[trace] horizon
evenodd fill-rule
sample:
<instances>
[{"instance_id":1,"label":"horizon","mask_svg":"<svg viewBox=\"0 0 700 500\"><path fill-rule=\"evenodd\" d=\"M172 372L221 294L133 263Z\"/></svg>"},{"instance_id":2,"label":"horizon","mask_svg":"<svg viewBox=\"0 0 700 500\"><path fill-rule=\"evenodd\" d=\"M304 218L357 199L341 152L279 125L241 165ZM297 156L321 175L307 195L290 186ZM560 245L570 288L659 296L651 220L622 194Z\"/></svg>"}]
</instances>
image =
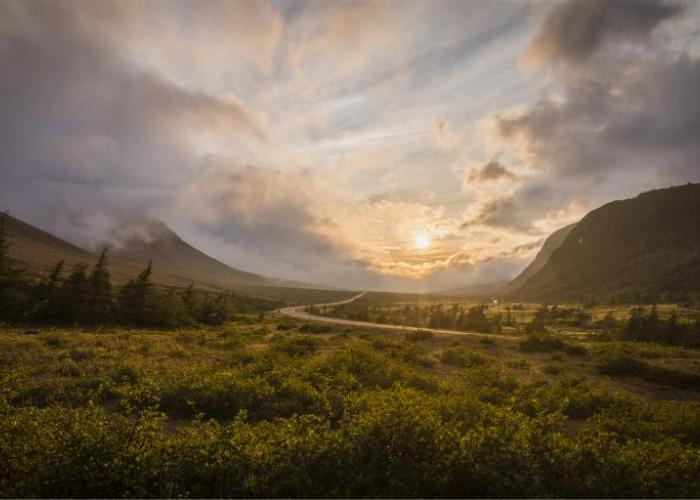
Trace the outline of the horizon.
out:
<instances>
[{"instance_id":1,"label":"horizon","mask_svg":"<svg viewBox=\"0 0 700 500\"><path fill-rule=\"evenodd\" d=\"M18 218L86 248L134 234L122 227L126 220L160 219L190 245L236 269L275 278L336 287L420 293L507 280L526 268L551 232L581 219L589 211L613 200L633 197L644 191L700 181L698 127L700 120L700 3L649 1L630 2L296 2L290 1L130 3L122 2L5 2L0 5L0 108L0 149L4 152L0 176L2 207Z\"/></svg>"},{"instance_id":2,"label":"horizon","mask_svg":"<svg viewBox=\"0 0 700 500\"><path fill-rule=\"evenodd\" d=\"M83 247L73 242L65 240L70 244L92 253L96 258L103 249L110 249L110 254L116 250L119 258L119 251L128 250L129 243L148 243L158 240L164 230L173 235L185 244L197 250L196 246L182 238L163 220L154 218L149 220L131 220L124 223L110 241L104 241L93 248ZM496 281L467 283L453 288L445 289L426 290L419 292L370 288L366 289L346 287L339 287L332 284L322 283L308 283L261 274L260 276L266 279L272 280L270 286L290 287L307 286L320 289L366 291L381 293L399 293L438 294L452 291L457 292L461 289L496 286L501 288L521 276L528 267L533 264L533 260L528 260L516 274L505 279ZM642 195L653 192L700 184L688 182L682 185L677 185L655 188L633 196L629 199L637 198ZM553 232L578 224L579 220L553 230ZM593 209L596 210L616 201L626 201L624 200L613 200ZM154 271L159 271L160 266L157 261L153 265ZM0 212L0 217L4 214L14 217L9 211ZM224 260L205 254L213 258L226 265ZM542 246L537 248L537 254L542 250ZM477 295L489 295L482 292ZM16 219L21 222L26 223L20 219ZM38 228L43 231L46 229Z\"/></svg>"}]
</instances>

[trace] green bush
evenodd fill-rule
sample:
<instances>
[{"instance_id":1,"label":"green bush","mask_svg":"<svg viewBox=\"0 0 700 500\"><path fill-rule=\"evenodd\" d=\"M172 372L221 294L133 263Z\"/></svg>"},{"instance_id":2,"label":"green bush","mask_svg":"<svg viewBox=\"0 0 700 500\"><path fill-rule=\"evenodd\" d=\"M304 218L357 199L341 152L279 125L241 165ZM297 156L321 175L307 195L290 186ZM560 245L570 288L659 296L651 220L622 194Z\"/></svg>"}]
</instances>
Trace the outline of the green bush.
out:
<instances>
[{"instance_id":1,"label":"green bush","mask_svg":"<svg viewBox=\"0 0 700 500\"><path fill-rule=\"evenodd\" d=\"M570 377L525 377L526 373L511 375L488 357L460 345L445 348L441 357L470 369L450 370L421 363L432 354L414 343L371 335L366 343L355 338L325 344L319 336L282 333L262 335L254 332L276 322L182 332L180 337L166 332L58 332L69 348L47 348L40 336L30 337L4 330L0 336L0 497L100 497L296 498L401 497L405 498L506 497L700 497L700 404L689 402L657 402ZM644 377L670 376L642 362ZM78 347L93 354L75 361L69 354ZM528 367L526 360L505 359L503 366ZM186 352L181 359L169 355L175 347ZM234 340L237 346L222 349L222 343Z\"/></svg>"},{"instance_id":2,"label":"green bush","mask_svg":"<svg viewBox=\"0 0 700 500\"><path fill-rule=\"evenodd\" d=\"M619 353L617 354L611 354L600 358L597 362L597 367L600 373L607 375L641 376L645 374L649 364L625 354Z\"/></svg>"},{"instance_id":3,"label":"green bush","mask_svg":"<svg viewBox=\"0 0 700 500\"><path fill-rule=\"evenodd\" d=\"M463 347L448 347L441 353L440 360L441 362L455 366L468 368L471 367L484 365L487 361L486 357L467 348Z\"/></svg>"},{"instance_id":4,"label":"green bush","mask_svg":"<svg viewBox=\"0 0 700 500\"><path fill-rule=\"evenodd\" d=\"M617 376L631 376L640 378L650 382L657 383L685 390L700 391L700 375L663 367L655 366L627 355L621 354L610 354L601 358L597 363L598 369L602 374Z\"/></svg>"},{"instance_id":5,"label":"green bush","mask_svg":"<svg viewBox=\"0 0 700 500\"><path fill-rule=\"evenodd\" d=\"M566 354L574 356L584 356L588 353L587 349L583 346L575 344L566 344L563 349Z\"/></svg>"},{"instance_id":6,"label":"green bush","mask_svg":"<svg viewBox=\"0 0 700 500\"><path fill-rule=\"evenodd\" d=\"M321 340L317 338L304 335L305 336L295 336L283 338L274 338L274 340L271 344L271 348L276 351L285 353L290 356L303 356L315 353L321 344Z\"/></svg>"},{"instance_id":7,"label":"green bush","mask_svg":"<svg viewBox=\"0 0 700 500\"><path fill-rule=\"evenodd\" d=\"M524 352L550 352L564 349L565 345L564 341L559 338L549 336L529 335L526 339L519 342L519 349Z\"/></svg>"},{"instance_id":8,"label":"green bush","mask_svg":"<svg viewBox=\"0 0 700 500\"><path fill-rule=\"evenodd\" d=\"M416 342L430 340L435 335L431 332L426 330L417 330L413 331L410 331L404 334L406 339L412 342Z\"/></svg>"},{"instance_id":9,"label":"green bush","mask_svg":"<svg viewBox=\"0 0 700 500\"><path fill-rule=\"evenodd\" d=\"M327 333L333 330L332 329L331 326L326 324L313 324L307 323L301 326L299 330L302 333Z\"/></svg>"},{"instance_id":10,"label":"green bush","mask_svg":"<svg viewBox=\"0 0 700 500\"><path fill-rule=\"evenodd\" d=\"M552 375L558 375L562 373L563 369L560 365L546 365L542 367L542 372Z\"/></svg>"}]
</instances>

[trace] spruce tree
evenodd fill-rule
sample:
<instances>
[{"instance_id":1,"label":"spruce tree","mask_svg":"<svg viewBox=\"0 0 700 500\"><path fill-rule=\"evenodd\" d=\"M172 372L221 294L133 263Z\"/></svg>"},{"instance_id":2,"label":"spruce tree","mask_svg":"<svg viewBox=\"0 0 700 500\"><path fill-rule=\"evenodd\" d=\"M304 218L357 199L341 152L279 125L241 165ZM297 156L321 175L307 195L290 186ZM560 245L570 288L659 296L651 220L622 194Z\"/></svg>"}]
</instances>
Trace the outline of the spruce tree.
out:
<instances>
[{"instance_id":1,"label":"spruce tree","mask_svg":"<svg viewBox=\"0 0 700 500\"><path fill-rule=\"evenodd\" d=\"M65 320L72 323L86 321L87 308L87 304L90 293L90 289L88 277L86 273L87 265L83 263L78 263L73 266L70 274L64 282L61 290L59 302L59 307Z\"/></svg>"},{"instance_id":2,"label":"spruce tree","mask_svg":"<svg viewBox=\"0 0 700 500\"><path fill-rule=\"evenodd\" d=\"M28 290L29 284L26 274L25 269L20 262L12 258L10 254L11 240L6 227L6 214L2 213L0 216L0 320L11 321L20 319L25 310L29 302Z\"/></svg>"},{"instance_id":3,"label":"spruce tree","mask_svg":"<svg viewBox=\"0 0 700 500\"><path fill-rule=\"evenodd\" d=\"M36 288L37 306L37 315L38 319L47 320L58 320L62 319L63 309L62 287L64 283L63 269L65 264L63 260L59 260L55 265L49 276L42 280Z\"/></svg>"},{"instance_id":4,"label":"spruce tree","mask_svg":"<svg viewBox=\"0 0 700 500\"><path fill-rule=\"evenodd\" d=\"M152 264L150 260L147 266L136 278L131 280L121 288L119 299L119 307L121 320L134 325L144 326L155 322L155 318L152 317L153 313L153 285L150 280L152 272Z\"/></svg>"},{"instance_id":5,"label":"spruce tree","mask_svg":"<svg viewBox=\"0 0 700 500\"><path fill-rule=\"evenodd\" d=\"M88 321L93 324L100 324L109 321L112 310L112 288L110 280L110 275L107 266L107 248L105 247L102 251L90 275L89 280L90 295L89 302Z\"/></svg>"}]
</instances>

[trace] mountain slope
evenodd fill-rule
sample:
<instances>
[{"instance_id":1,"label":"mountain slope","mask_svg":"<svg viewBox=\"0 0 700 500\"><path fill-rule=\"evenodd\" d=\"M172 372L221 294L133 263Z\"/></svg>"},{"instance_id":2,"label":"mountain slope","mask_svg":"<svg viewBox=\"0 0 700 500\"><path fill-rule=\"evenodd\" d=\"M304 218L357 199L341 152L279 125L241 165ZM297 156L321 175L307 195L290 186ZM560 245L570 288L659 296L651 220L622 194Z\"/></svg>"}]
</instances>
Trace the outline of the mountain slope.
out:
<instances>
[{"instance_id":1,"label":"mountain slope","mask_svg":"<svg viewBox=\"0 0 700 500\"><path fill-rule=\"evenodd\" d=\"M571 231L559 248L552 253L546 265L509 296L522 300L545 301L581 301L594 300L651 301L678 300L690 294L700 292L700 183L645 192L635 198L609 203L587 214Z\"/></svg>"},{"instance_id":2,"label":"mountain slope","mask_svg":"<svg viewBox=\"0 0 700 500\"><path fill-rule=\"evenodd\" d=\"M266 279L258 275L241 271L231 267L213 258L190 245L184 241L160 220L140 224L145 228L145 234L133 237L112 252L115 257L143 264L152 261L154 268L173 276L204 283L225 287L245 285L265 286L270 284Z\"/></svg>"},{"instance_id":3,"label":"mountain slope","mask_svg":"<svg viewBox=\"0 0 700 500\"><path fill-rule=\"evenodd\" d=\"M183 241L163 223L150 224L148 238L143 239L135 238L119 249L112 249L108 258L110 273L115 284L122 284L137 275L152 258L154 268L153 281L159 285L185 287L192 283L208 288L224 289L239 288L246 286L265 286L270 284L265 278L231 268L201 252ZM60 259L65 261L66 271L79 262L91 266L96 260L95 254L7 214L4 221L11 240L10 253L14 258L24 262L32 273L40 274L49 272Z\"/></svg>"},{"instance_id":4,"label":"mountain slope","mask_svg":"<svg viewBox=\"0 0 700 500\"><path fill-rule=\"evenodd\" d=\"M46 272L53 268L57 261L64 260L69 267L81 261L86 263L94 261L95 256L89 252L5 213L4 218L5 226L9 234L11 241L10 253L13 258L23 261L30 269L42 272Z\"/></svg>"},{"instance_id":5,"label":"mountain slope","mask_svg":"<svg viewBox=\"0 0 700 500\"><path fill-rule=\"evenodd\" d=\"M517 276L506 285L500 292L502 294L509 294L521 287L529 278L541 270L547 263L552 253L559 248L566 238L576 225L575 223L559 229L551 234L545 241L542 247L532 262Z\"/></svg>"}]
</instances>

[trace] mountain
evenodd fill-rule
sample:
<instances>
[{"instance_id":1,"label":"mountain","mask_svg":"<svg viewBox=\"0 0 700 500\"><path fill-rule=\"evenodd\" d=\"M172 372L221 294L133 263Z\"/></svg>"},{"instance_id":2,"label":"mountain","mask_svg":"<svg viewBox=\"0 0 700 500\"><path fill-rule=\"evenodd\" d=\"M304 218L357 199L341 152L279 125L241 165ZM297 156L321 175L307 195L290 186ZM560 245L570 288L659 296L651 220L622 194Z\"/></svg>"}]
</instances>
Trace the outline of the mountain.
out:
<instances>
[{"instance_id":1,"label":"mountain","mask_svg":"<svg viewBox=\"0 0 700 500\"><path fill-rule=\"evenodd\" d=\"M108 260L110 273L115 284L122 284L137 275L151 259L153 263L153 281L159 285L184 287L194 283L206 288L222 289L239 288L250 286L259 287L275 285L275 283L257 275L237 270L212 258L188 244L161 222L149 222L145 227L146 231L141 231L126 241L124 245L111 249ZM32 273L48 273L59 260L64 260L67 269L80 262L91 266L96 260L95 254L9 215L5 215L5 225L11 240L10 255L26 264Z\"/></svg>"},{"instance_id":2,"label":"mountain","mask_svg":"<svg viewBox=\"0 0 700 500\"><path fill-rule=\"evenodd\" d=\"M480 298L493 296L501 292L502 290L509 283L506 281L498 281L500 282L486 283L481 283L463 286L445 290L434 293L434 295L461 297L469 297Z\"/></svg>"},{"instance_id":3,"label":"mountain","mask_svg":"<svg viewBox=\"0 0 700 500\"><path fill-rule=\"evenodd\" d=\"M682 300L692 294L700 294L700 183L644 192L635 198L611 202L587 214L569 233L559 247L552 252L546 264L519 287L508 296L517 300L573 302L596 300L614 300L628 302L671 301Z\"/></svg>"},{"instance_id":4,"label":"mountain","mask_svg":"<svg viewBox=\"0 0 700 500\"><path fill-rule=\"evenodd\" d=\"M566 238L576 225L575 223L559 229L551 234L545 241L542 247L534 259L523 271L500 290L500 294L510 294L519 288L531 277L540 271L547 263L552 253L559 248Z\"/></svg>"},{"instance_id":5,"label":"mountain","mask_svg":"<svg viewBox=\"0 0 700 500\"><path fill-rule=\"evenodd\" d=\"M4 218L5 227L9 234L11 241L10 253L13 258L23 261L30 269L42 272L49 272L58 260L64 260L68 267L80 262L90 263L96 259L95 255L79 247L35 227L5 213Z\"/></svg>"},{"instance_id":6,"label":"mountain","mask_svg":"<svg viewBox=\"0 0 700 500\"><path fill-rule=\"evenodd\" d=\"M160 221L139 222L140 230L122 244L113 250L113 256L134 262L138 262L145 266L151 260L155 269L173 276L200 283L218 286L226 288L245 285L262 286L271 284L267 279L255 274L245 272L231 267L215 259L195 248L183 240L165 224Z\"/></svg>"}]
</instances>

